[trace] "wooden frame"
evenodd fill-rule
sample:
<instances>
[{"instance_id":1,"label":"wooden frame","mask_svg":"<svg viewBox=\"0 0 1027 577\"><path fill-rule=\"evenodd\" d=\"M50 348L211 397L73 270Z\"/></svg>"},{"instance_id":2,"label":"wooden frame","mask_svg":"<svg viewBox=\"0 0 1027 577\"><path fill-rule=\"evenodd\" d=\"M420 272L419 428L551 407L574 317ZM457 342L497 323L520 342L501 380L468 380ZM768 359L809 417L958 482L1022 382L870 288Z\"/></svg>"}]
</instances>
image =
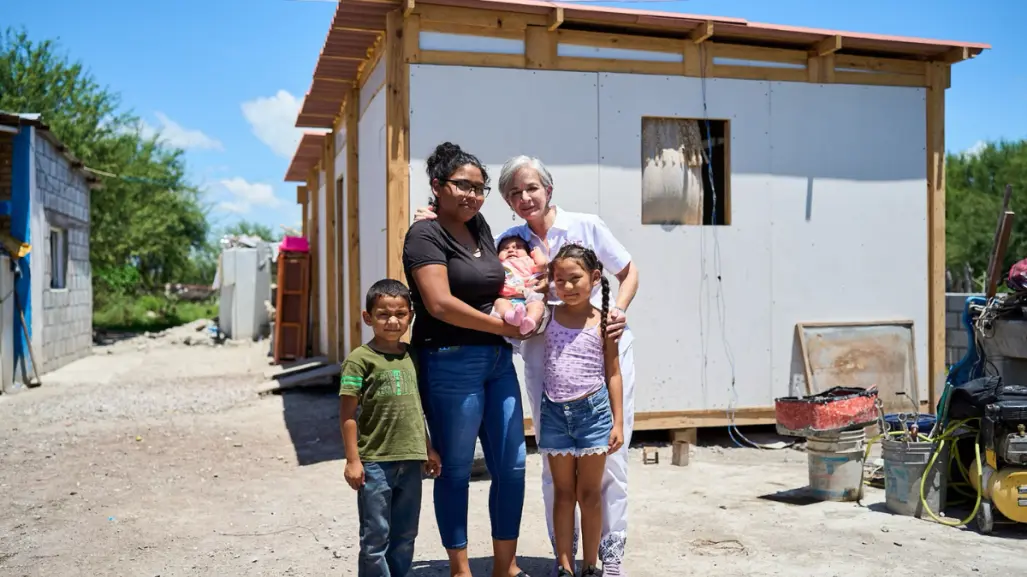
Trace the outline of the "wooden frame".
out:
<instances>
[{"instance_id":1,"label":"wooden frame","mask_svg":"<svg viewBox=\"0 0 1027 577\"><path fill-rule=\"evenodd\" d=\"M803 328L846 328L894 326L908 328L910 335L911 360L913 364L912 377L912 385L921 406L928 404L933 407L935 403L931 400L919 399L919 378L916 360L915 320L907 319L898 319L896 320L862 321L846 321L800 322L795 325L796 334L803 359L806 384L806 394L812 394L813 372L809 357L809 349L803 332Z\"/></svg>"},{"instance_id":2,"label":"wooden frame","mask_svg":"<svg viewBox=\"0 0 1027 577\"><path fill-rule=\"evenodd\" d=\"M417 3L404 0L386 18L384 33L370 49L332 126L336 131L345 126L347 146L346 170L347 220L349 225L347 279L350 289L349 350L360 344L362 299L359 274L359 201L358 147L359 91L380 59L385 67L386 113L386 148L387 276L403 281L402 242L409 225L409 64L425 64L668 75L749 80L895 86L925 89L926 103L926 151L928 216L928 340L929 410L933 411L945 376L945 304L944 237L945 233L944 130L944 91L948 88L951 64L973 57L979 49L953 49L932 60L911 56L907 58L878 57L849 52L844 36L827 36L803 49L766 47L723 41L716 34L718 22L701 22L690 30L663 30L656 21L625 22L618 33L572 29L588 23L578 14L574 25L565 21L563 7L532 13ZM524 41L523 53L468 52L420 49L421 30ZM671 429L727 425L726 411L706 410L636 414L636 429ZM640 50L664 55L661 60L560 56L560 45ZM773 423L773 408L749 407L735 410L737 424ZM321 207L317 206L316 180L308 179L307 209L316 227ZM318 231L310 230L312 258L316 259ZM726 215L730 224L730 192L725 197ZM316 270L312 290L318 291ZM729 156L724 170L730 175Z\"/></svg>"}]
</instances>

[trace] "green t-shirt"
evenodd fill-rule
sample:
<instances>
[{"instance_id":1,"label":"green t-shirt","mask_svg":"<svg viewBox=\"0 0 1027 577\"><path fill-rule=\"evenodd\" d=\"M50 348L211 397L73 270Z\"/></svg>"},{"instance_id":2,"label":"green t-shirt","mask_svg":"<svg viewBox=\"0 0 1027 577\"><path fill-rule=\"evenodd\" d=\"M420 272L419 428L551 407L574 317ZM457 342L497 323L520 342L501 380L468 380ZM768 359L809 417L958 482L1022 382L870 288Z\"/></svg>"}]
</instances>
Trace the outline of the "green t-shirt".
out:
<instances>
[{"instance_id":1,"label":"green t-shirt","mask_svg":"<svg viewBox=\"0 0 1027 577\"><path fill-rule=\"evenodd\" d=\"M352 351L342 364L340 395L357 396L360 409L357 418L358 430L358 452L362 461L427 460L424 419L417 384L415 364L409 352L401 354L386 354L373 349L366 344Z\"/></svg>"}]
</instances>

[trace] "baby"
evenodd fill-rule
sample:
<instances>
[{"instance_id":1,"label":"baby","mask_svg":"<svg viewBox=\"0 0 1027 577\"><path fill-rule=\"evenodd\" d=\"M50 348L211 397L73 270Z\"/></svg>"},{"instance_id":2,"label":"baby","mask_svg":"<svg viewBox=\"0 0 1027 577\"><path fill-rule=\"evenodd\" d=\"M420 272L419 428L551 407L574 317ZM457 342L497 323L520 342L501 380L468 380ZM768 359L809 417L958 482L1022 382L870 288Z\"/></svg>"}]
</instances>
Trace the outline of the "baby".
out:
<instances>
[{"instance_id":1,"label":"baby","mask_svg":"<svg viewBox=\"0 0 1027 577\"><path fill-rule=\"evenodd\" d=\"M527 242L518 236L512 235L501 239L498 248L498 256L505 270L506 277L500 298L494 302L493 314L501 318L507 323L519 327L522 334L526 335L535 330L543 316L545 308L543 295L527 287L526 283L540 276L547 265L547 259L539 248L529 251Z\"/></svg>"}]
</instances>

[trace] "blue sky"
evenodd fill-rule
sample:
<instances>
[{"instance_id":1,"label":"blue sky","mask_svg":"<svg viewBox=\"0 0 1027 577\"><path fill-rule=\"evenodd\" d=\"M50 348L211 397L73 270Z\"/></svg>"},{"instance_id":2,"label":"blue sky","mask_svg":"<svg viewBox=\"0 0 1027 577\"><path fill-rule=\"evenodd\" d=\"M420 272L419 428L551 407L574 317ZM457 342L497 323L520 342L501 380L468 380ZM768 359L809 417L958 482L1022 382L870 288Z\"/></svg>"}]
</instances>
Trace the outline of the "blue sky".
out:
<instances>
[{"instance_id":1,"label":"blue sky","mask_svg":"<svg viewBox=\"0 0 1027 577\"><path fill-rule=\"evenodd\" d=\"M121 93L123 103L152 127L159 128L170 141L185 148L192 179L205 187L215 227L244 218L273 226L298 226L301 214L295 203L295 185L281 181L301 131L293 126L296 113L307 88L335 6L331 2L282 0L28 0L5 3L0 25L24 26L33 39L57 38L65 52L86 65L99 82ZM989 43L993 48L976 59L955 66L947 99L946 146L951 151L966 150L985 140L1027 138L1027 44L1017 38L1018 27L1027 17L1027 3L1022 0L983 0L978 3L948 0L686 0L677 2L607 3L603 4L744 18L753 21L854 31Z\"/></svg>"}]
</instances>

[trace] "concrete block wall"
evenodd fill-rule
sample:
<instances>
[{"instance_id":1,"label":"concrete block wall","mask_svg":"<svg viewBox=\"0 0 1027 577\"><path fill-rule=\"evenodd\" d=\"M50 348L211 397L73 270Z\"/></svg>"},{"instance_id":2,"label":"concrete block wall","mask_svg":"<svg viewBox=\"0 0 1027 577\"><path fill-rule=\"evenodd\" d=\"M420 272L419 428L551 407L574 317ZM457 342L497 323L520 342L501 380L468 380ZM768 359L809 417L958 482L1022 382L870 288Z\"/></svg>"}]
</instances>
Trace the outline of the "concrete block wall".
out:
<instances>
[{"instance_id":1,"label":"concrete block wall","mask_svg":"<svg viewBox=\"0 0 1027 577\"><path fill-rule=\"evenodd\" d=\"M950 366L963 358L967 352L969 343L969 337L961 322L961 318L966 300L969 296L984 296L974 293L946 293L946 365Z\"/></svg>"},{"instance_id":2,"label":"concrete block wall","mask_svg":"<svg viewBox=\"0 0 1027 577\"><path fill-rule=\"evenodd\" d=\"M33 254L43 256L45 261L43 278L32 282L42 282L42 303L33 304L33 315L43 314L43 333L40 365L40 373L49 372L91 353L92 343L92 306L93 302L89 246L90 226L89 220L90 192L84 175L71 167L69 161L45 138L36 136L35 143L36 184L46 221L45 241L42 247L33 247ZM68 253L66 289L51 289L51 253L49 241L49 227L58 227L67 231Z\"/></svg>"}]
</instances>

